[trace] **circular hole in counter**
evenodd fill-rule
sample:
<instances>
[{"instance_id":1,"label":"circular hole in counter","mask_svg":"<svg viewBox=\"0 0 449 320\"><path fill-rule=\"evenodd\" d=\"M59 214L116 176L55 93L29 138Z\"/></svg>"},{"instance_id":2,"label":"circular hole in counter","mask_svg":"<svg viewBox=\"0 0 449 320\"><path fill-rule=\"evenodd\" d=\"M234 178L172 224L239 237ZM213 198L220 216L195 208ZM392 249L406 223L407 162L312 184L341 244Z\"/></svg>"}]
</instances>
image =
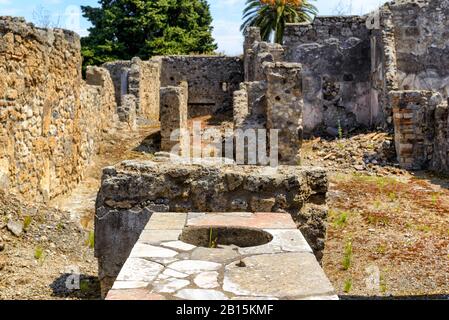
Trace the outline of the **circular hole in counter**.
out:
<instances>
[{"instance_id":1,"label":"circular hole in counter","mask_svg":"<svg viewBox=\"0 0 449 320\"><path fill-rule=\"evenodd\" d=\"M269 232L254 228L231 227L219 226L190 226L185 227L180 237L180 240L186 243L194 245L199 247L214 248L221 246L229 246L233 245L242 248L258 246L266 244L273 240L273 236Z\"/></svg>"}]
</instances>

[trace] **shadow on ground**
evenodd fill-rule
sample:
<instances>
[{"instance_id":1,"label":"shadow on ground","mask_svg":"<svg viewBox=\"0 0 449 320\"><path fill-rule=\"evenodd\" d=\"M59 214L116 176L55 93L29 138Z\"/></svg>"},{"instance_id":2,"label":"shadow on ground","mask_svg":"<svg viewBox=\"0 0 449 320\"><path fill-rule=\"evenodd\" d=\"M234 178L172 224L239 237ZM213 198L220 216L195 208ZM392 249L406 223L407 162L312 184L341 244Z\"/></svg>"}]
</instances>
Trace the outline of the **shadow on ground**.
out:
<instances>
[{"instance_id":1,"label":"shadow on ground","mask_svg":"<svg viewBox=\"0 0 449 320\"><path fill-rule=\"evenodd\" d=\"M418 179L423 180L429 181L433 184L438 185L443 188L448 189L449 189L449 176L428 171L415 171L417 172L413 172L413 176Z\"/></svg>"},{"instance_id":2,"label":"shadow on ground","mask_svg":"<svg viewBox=\"0 0 449 320\"><path fill-rule=\"evenodd\" d=\"M55 279L53 283L49 286L53 291L52 296L62 298L89 300L97 300L101 299L101 292L100 285L99 281L97 277L81 274L79 277L79 286L77 280L75 280L74 275L66 273ZM79 287L76 289L71 289L71 287Z\"/></svg>"},{"instance_id":3,"label":"shadow on ground","mask_svg":"<svg viewBox=\"0 0 449 320\"><path fill-rule=\"evenodd\" d=\"M132 151L147 153L155 153L160 151L161 149L161 132L159 131L148 136L141 142L139 146L138 146Z\"/></svg>"}]
</instances>

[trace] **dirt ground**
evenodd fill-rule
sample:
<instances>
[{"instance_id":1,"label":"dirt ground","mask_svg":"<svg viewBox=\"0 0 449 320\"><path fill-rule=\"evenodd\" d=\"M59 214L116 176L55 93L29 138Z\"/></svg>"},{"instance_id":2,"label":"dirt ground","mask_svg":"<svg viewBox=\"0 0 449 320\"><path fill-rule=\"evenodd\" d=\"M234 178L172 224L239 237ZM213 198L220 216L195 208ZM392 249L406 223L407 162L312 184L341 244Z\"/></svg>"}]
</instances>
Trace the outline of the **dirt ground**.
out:
<instances>
[{"instance_id":1,"label":"dirt ground","mask_svg":"<svg viewBox=\"0 0 449 320\"><path fill-rule=\"evenodd\" d=\"M336 139L328 141L313 139L305 142L303 163L325 166L330 172L329 212L328 231L323 263L324 269L340 296L368 297L441 296L449 295L449 178L435 176L428 172L411 173L400 169L394 159L389 157L392 137L383 133L370 133L356 135L348 139Z\"/></svg>"}]
</instances>

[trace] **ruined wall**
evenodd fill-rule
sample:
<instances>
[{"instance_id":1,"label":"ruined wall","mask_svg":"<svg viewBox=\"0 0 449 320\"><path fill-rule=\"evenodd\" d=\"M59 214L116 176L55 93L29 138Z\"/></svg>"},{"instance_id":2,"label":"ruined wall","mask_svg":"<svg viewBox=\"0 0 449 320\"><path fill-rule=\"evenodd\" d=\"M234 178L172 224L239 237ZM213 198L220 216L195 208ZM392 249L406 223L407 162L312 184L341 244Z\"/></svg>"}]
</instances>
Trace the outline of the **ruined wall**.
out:
<instances>
[{"instance_id":1,"label":"ruined wall","mask_svg":"<svg viewBox=\"0 0 449 320\"><path fill-rule=\"evenodd\" d=\"M279 62L263 64L267 79L267 90L266 94L267 104L267 130L274 129L279 130L278 147L279 157L279 161L284 164L296 165L300 164L300 154L303 138L303 115L304 103L303 98L301 73L302 69L300 64L292 63Z\"/></svg>"},{"instance_id":2,"label":"ruined wall","mask_svg":"<svg viewBox=\"0 0 449 320\"><path fill-rule=\"evenodd\" d=\"M108 70L112 79L114 87L115 93L116 102L119 107L121 104L122 96L128 93L128 78L132 63L131 61L116 61L112 62L103 63L102 67Z\"/></svg>"},{"instance_id":3,"label":"ruined wall","mask_svg":"<svg viewBox=\"0 0 449 320\"><path fill-rule=\"evenodd\" d=\"M263 64L267 62L280 62L284 60L284 48L278 44L265 42L261 40L260 29L256 27L251 27L246 30L244 45L244 76L245 82L253 82L267 80L263 68Z\"/></svg>"},{"instance_id":4,"label":"ruined wall","mask_svg":"<svg viewBox=\"0 0 449 320\"><path fill-rule=\"evenodd\" d=\"M114 84L116 101L120 109L119 112L123 115L121 119L126 122L132 114L130 106L130 97L123 97L127 95L133 95L135 98L135 116L142 121L147 120L155 124L159 124L159 101L160 79L160 65L158 61L148 60L150 61L144 61L138 58L134 58L130 61L117 61L105 63L103 67L107 69L110 73Z\"/></svg>"},{"instance_id":5,"label":"ruined wall","mask_svg":"<svg viewBox=\"0 0 449 320\"><path fill-rule=\"evenodd\" d=\"M255 81L253 82L246 82L242 83L239 90L234 92L234 123L235 129L240 129L245 130L250 128L257 129L264 129L267 125L267 103L266 99L267 83L266 81Z\"/></svg>"},{"instance_id":6,"label":"ruined wall","mask_svg":"<svg viewBox=\"0 0 449 320\"><path fill-rule=\"evenodd\" d=\"M287 24L284 38L285 56L285 61L301 63L303 67L304 109L304 130L309 133L322 129L335 136L339 125L346 130L350 130L360 126L371 126L379 121L377 100L373 98L371 82L370 31L366 28L366 18L355 16L345 17L317 17L312 24Z\"/></svg>"},{"instance_id":7,"label":"ruined wall","mask_svg":"<svg viewBox=\"0 0 449 320\"><path fill-rule=\"evenodd\" d=\"M392 13L387 6L383 6L376 11L370 14L369 23L371 34L371 71L373 94L373 99L376 99L378 103L378 114L385 119L384 128L390 128L393 123L393 115L391 97L390 92L399 89L397 76L396 43Z\"/></svg>"},{"instance_id":8,"label":"ruined wall","mask_svg":"<svg viewBox=\"0 0 449 320\"><path fill-rule=\"evenodd\" d=\"M136 113L138 117L159 123L159 112L160 96L159 92L160 88L160 63L153 61L143 61L138 58L134 58L132 61L132 65L128 77L128 93L134 95L136 98Z\"/></svg>"},{"instance_id":9,"label":"ruined wall","mask_svg":"<svg viewBox=\"0 0 449 320\"><path fill-rule=\"evenodd\" d=\"M414 170L431 169L436 171L449 173L448 157L449 155L449 139L448 132L449 124L447 100L442 98L440 93L433 91L428 91L411 90L407 91L394 91L390 94L393 107L396 149L398 154L398 160L403 168Z\"/></svg>"},{"instance_id":10,"label":"ruined wall","mask_svg":"<svg viewBox=\"0 0 449 320\"><path fill-rule=\"evenodd\" d=\"M433 155L430 167L437 172L441 172L449 174L449 114L448 101L444 101L437 105L435 112L435 127L434 150Z\"/></svg>"},{"instance_id":11,"label":"ruined wall","mask_svg":"<svg viewBox=\"0 0 449 320\"><path fill-rule=\"evenodd\" d=\"M189 117L193 117L213 114L219 112L228 112L232 113L232 108L233 92L239 89L239 85L243 80L243 63L240 58L220 56L168 56L158 58L161 62L161 87L175 86L182 81L187 81L189 86Z\"/></svg>"},{"instance_id":12,"label":"ruined wall","mask_svg":"<svg viewBox=\"0 0 449 320\"><path fill-rule=\"evenodd\" d=\"M177 163L144 161L146 162L126 161L116 166L104 169L101 188L97 199L95 229L95 254L99 262L99 275L103 291L108 291L153 212L289 212L320 261L326 232L326 220L327 216L326 199L328 180L325 171L319 168L297 167L282 166L276 169L269 167L222 165L184 165Z\"/></svg>"},{"instance_id":13,"label":"ruined wall","mask_svg":"<svg viewBox=\"0 0 449 320\"><path fill-rule=\"evenodd\" d=\"M446 0L423 0L419 1L397 1L386 6L391 10L394 27L399 90L432 90L441 93L444 98L449 97L449 56L447 53L449 49L449 2Z\"/></svg>"},{"instance_id":14,"label":"ruined wall","mask_svg":"<svg viewBox=\"0 0 449 320\"><path fill-rule=\"evenodd\" d=\"M449 37L448 24L449 9L447 0L417 1L402 1L390 2L381 8L381 27L388 31L389 41L384 52L387 58L391 55L396 55L391 59L390 78L390 103L393 109L396 145L399 161L403 167L416 170L429 169L445 173L449 173L448 161L449 139L448 133L449 121L447 114L447 99L449 95Z\"/></svg>"},{"instance_id":15,"label":"ruined wall","mask_svg":"<svg viewBox=\"0 0 449 320\"><path fill-rule=\"evenodd\" d=\"M432 159L433 149L433 145L435 137L435 125L434 121L435 109L442 101L441 96L431 91L395 91L391 93L394 114L395 136L396 148L401 166L407 169L413 169L418 170L429 166Z\"/></svg>"},{"instance_id":16,"label":"ruined wall","mask_svg":"<svg viewBox=\"0 0 449 320\"><path fill-rule=\"evenodd\" d=\"M33 200L48 200L67 191L80 180L86 164L95 152L97 142L100 138L103 131L113 123L112 114L115 109L115 104L112 83L105 70L92 69L87 84L83 83L81 77L80 37L71 32L57 29L53 30L39 29L19 18L0 17L0 187Z\"/></svg>"}]
</instances>

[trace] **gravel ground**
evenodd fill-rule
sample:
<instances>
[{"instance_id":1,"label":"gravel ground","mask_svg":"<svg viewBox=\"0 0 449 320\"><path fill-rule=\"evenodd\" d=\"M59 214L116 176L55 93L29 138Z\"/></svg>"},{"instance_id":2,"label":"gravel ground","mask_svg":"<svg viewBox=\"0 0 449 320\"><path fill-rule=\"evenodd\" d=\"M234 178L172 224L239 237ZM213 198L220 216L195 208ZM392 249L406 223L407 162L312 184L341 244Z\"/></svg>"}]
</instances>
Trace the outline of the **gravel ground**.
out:
<instances>
[{"instance_id":1,"label":"gravel ground","mask_svg":"<svg viewBox=\"0 0 449 320\"><path fill-rule=\"evenodd\" d=\"M79 223L70 219L68 213L42 206L27 206L10 195L0 194L0 258L0 300L15 299L99 299L99 286L96 276L96 261L93 255L92 242L89 238L91 233L83 229ZM73 273L79 274L79 287L77 277L73 277ZM67 278L72 286L66 287Z\"/></svg>"},{"instance_id":2,"label":"gravel ground","mask_svg":"<svg viewBox=\"0 0 449 320\"><path fill-rule=\"evenodd\" d=\"M385 132L356 134L349 138L324 140L319 138L309 140L304 142L303 163L325 167L330 170L329 215L328 233L323 263L324 269L342 298L405 298L410 297L427 298L431 297L443 299L449 295L449 178L438 176L428 172L411 173L400 169L395 157L393 137Z\"/></svg>"}]
</instances>

